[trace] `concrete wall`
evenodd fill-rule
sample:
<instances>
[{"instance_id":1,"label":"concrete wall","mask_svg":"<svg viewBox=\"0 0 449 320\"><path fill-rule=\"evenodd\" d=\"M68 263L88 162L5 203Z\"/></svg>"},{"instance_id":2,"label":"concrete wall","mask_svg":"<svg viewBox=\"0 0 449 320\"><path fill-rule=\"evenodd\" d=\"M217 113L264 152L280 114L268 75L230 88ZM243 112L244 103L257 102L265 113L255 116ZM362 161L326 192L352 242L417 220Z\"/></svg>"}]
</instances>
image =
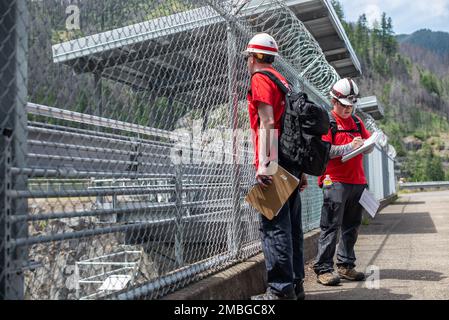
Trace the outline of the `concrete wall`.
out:
<instances>
[{"instance_id":1,"label":"concrete wall","mask_svg":"<svg viewBox=\"0 0 449 320\"><path fill-rule=\"evenodd\" d=\"M167 296L162 300L247 300L253 295L259 294L264 292L266 288L266 275L264 257L262 253L242 263L240 263L222 272L218 273ZM319 238L319 230L315 230L305 234L304 243L304 257L306 261L313 259L316 255L318 236Z\"/></svg>"}]
</instances>

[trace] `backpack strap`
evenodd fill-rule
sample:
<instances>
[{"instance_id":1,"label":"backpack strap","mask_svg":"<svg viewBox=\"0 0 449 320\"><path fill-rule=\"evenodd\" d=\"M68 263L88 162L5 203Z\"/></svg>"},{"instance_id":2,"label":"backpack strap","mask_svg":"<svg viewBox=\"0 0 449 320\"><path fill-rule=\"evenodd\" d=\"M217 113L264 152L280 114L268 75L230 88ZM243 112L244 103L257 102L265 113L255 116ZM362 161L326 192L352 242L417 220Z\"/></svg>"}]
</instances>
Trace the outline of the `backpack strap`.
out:
<instances>
[{"instance_id":1,"label":"backpack strap","mask_svg":"<svg viewBox=\"0 0 449 320\"><path fill-rule=\"evenodd\" d=\"M361 128L361 124L359 118L353 114L352 117L355 122L357 127L357 131L355 131L361 134L362 132Z\"/></svg>"},{"instance_id":2,"label":"backpack strap","mask_svg":"<svg viewBox=\"0 0 449 320\"><path fill-rule=\"evenodd\" d=\"M257 71L251 76L253 76L258 73L266 75L272 82L274 82L283 93L286 94L290 92L290 89L285 86L280 79L271 72L267 70L259 70L261 71Z\"/></svg>"},{"instance_id":3,"label":"backpack strap","mask_svg":"<svg viewBox=\"0 0 449 320\"><path fill-rule=\"evenodd\" d=\"M329 112L330 125L332 137L332 145L336 134L340 132L347 133L362 133L361 128L361 124L359 118L353 114L352 115L351 114L352 118L356 124L357 128L357 130L351 129L353 130L338 130L338 127L335 119L332 113L333 112Z\"/></svg>"},{"instance_id":4,"label":"backpack strap","mask_svg":"<svg viewBox=\"0 0 449 320\"><path fill-rule=\"evenodd\" d=\"M290 107L289 106L287 99L287 94L290 93L290 89L285 86L280 79L271 72L267 70L262 70L254 72L251 76L251 80L254 75L258 73L266 75L272 82L276 84L278 88L282 91L286 98L285 97L286 103L286 108ZM281 125L280 133L284 132L283 131L283 128ZM284 111L283 117L285 116L285 112ZM250 95L251 94L251 90L249 90ZM260 119L258 119L259 124L260 123ZM282 124L283 122L283 118L281 122Z\"/></svg>"},{"instance_id":5,"label":"backpack strap","mask_svg":"<svg viewBox=\"0 0 449 320\"><path fill-rule=\"evenodd\" d=\"M334 142L334 138L338 131L338 127L335 119L331 111L329 111L329 120L332 139L332 145Z\"/></svg>"}]
</instances>

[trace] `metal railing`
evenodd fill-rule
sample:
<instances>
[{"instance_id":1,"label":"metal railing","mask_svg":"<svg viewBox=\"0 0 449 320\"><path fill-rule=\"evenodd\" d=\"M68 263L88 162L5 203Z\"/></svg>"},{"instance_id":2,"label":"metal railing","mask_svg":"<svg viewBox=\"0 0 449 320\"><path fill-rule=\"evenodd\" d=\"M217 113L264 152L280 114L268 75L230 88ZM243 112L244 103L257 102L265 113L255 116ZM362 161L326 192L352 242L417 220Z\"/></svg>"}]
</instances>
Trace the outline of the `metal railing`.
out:
<instances>
[{"instance_id":1,"label":"metal railing","mask_svg":"<svg viewBox=\"0 0 449 320\"><path fill-rule=\"evenodd\" d=\"M402 190L419 190L434 189L438 189L442 188L446 189L449 188L449 181L436 181L432 182L408 182L398 183L399 189Z\"/></svg>"},{"instance_id":2,"label":"metal railing","mask_svg":"<svg viewBox=\"0 0 449 320\"><path fill-rule=\"evenodd\" d=\"M120 251L102 256L84 260L75 263L74 276L73 282L76 289L76 298L80 300L96 299L103 298L114 292L122 290L129 285L133 285L141 262L142 251L133 251L125 247L120 250ZM96 293L84 296L79 295L81 291L90 291L85 289L80 289L87 286L95 287L90 290Z\"/></svg>"}]
</instances>

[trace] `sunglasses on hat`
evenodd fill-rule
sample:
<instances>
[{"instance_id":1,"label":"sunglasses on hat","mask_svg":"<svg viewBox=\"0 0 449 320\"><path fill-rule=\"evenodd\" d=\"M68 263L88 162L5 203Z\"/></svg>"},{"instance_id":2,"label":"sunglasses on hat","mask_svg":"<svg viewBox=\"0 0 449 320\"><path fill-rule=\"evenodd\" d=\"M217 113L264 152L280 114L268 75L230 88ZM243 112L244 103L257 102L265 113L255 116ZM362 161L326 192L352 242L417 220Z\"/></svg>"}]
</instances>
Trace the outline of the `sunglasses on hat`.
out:
<instances>
[{"instance_id":1,"label":"sunglasses on hat","mask_svg":"<svg viewBox=\"0 0 449 320\"><path fill-rule=\"evenodd\" d=\"M357 95L350 95L345 98L347 99L353 103L355 104L358 100L358 99Z\"/></svg>"}]
</instances>

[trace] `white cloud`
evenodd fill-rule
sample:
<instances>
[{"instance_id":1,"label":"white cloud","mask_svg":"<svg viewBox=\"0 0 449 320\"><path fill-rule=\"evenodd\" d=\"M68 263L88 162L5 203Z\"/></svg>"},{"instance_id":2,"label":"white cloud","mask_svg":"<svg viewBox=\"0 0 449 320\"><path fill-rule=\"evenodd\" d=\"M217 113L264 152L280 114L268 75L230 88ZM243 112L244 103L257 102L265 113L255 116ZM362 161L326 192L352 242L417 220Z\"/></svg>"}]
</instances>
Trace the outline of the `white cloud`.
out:
<instances>
[{"instance_id":1,"label":"white cloud","mask_svg":"<svg viewBox=\"0 0 449 320\"><path fill-rule=\"evenodd\" d=\"M368 4L364 6L363 12L366 14L369 25L373 25L373 24L375 20L379 21L382 11L380 7L376 4Z\"/></svg>"},{"instance_id":2,"label":"white cloud","mask_svg":"<svg viewBox=\"0 0 449 320\"><path fill-rule=\"evenodd\" d=\"M376 19L380 20L381 13L384 12L390 17L392 17L394 29L396 33L411 33L419 29L428 28L437 31L445 31L449 32L449 0L415 0L411 1L403 0L367 0L363 1L357 0L340 0L344 10L346 19L350 21L356 21L361 14L365 13L370 24Z\"/></svg>"}]
</instances>

